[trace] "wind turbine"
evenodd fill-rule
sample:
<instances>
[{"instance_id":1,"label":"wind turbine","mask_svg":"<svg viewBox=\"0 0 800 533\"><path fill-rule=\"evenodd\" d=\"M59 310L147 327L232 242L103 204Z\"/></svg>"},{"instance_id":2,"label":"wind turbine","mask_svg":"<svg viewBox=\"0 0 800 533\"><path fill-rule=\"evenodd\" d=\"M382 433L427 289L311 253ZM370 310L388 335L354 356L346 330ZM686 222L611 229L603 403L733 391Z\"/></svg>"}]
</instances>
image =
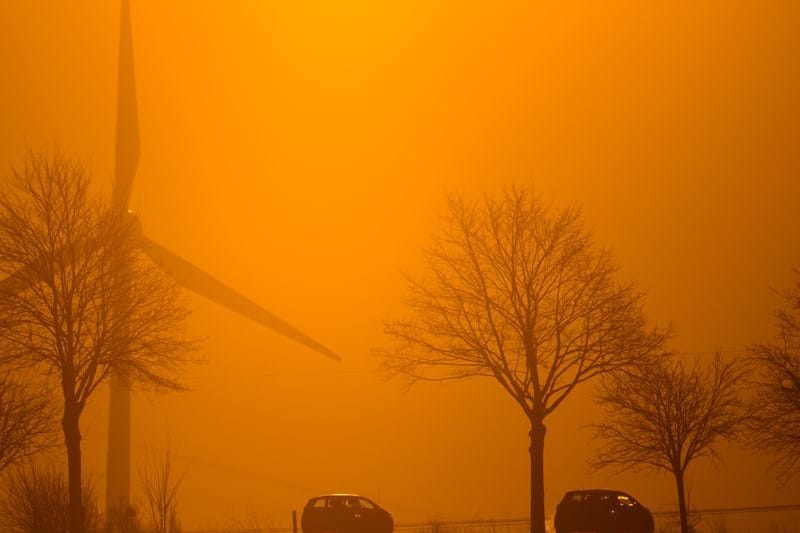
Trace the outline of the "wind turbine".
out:
<instances>
[{"instance_id":1,"label":"wind turbine","mask_svg":"<svg viewBox=\"0 0 800 533\"><path fill-rule=\"evenodd\" d=\"M139 237L141 250L147 255L180 285L309 348L334 360L341 360L338 355L320 343L236 291L141 233ZM132 44L132 37L129 0L122 0L120 26L115 174L113 194L113 208L124 214L136 216L127 208L140 153L138 119ZM106 506L109 513L118 506L128 507L130 495L130 390L123 376L112 372L110 392Z\"/></svg>"}]
</instances>

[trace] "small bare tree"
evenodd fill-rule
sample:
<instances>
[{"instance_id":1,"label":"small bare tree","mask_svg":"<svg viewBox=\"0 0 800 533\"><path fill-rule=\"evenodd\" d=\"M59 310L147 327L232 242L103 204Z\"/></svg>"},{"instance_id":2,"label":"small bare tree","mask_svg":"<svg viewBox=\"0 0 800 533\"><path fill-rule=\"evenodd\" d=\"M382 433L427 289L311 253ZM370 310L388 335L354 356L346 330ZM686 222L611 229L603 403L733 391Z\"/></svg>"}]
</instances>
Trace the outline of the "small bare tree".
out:
<instances>
[{"instance_id":1,"label":"small bare tree","mask_svg":"<svg viewBox=\"0 0 800 533\"><path fill-rule=\"evenodd\" d=\"M0 505L0 525L3 531L9 533L66 533L70 531L68 527L69 513L69 497L67 483L63 471L52 465L40 468L33 464L13 471L6 479L5 496ZM93 485L89 480L84 480L82 495L84 512L85 528L88 533L99 533L101 520Z\"/></svg>"},{"instance_id":2,"label":"small bare tree","mask_svg":"<svg viewBox=\"0 0 800 533\"><path fill-rule=\"evenodd\" d=\"M50 447L54 444L56 414L52 402L45 392L23 381L8 371L0 376L0 471L12 465L17 464Z\"/></svg>"},{"instance_id":3,"label":"small bare tree","mask_svg":"<svg viewBox=\"0 0 800 533\"><path fill-rule=\"evenodd\" d=\"M777 458L773 465L778 472L779 479L784 482L800 472L800 280L794 288L780 293L784 300L784 306L774 313L777 333L773 342L753 346L750 351L758 372L753 400L757 407L757 414L754 418L753 429L754 441L759 448L775 453ZM800 276L800 267L795 272Z\"/></svg>"},{"instance_id":4,"label":"small bare tree","mask_svg":"<svg viewBox=\"0 0 800 533\"><path fill-rule=\"evenodd\" d=\"M723 361L718 354L708 365L702 365L698 359L692 366L675 356L669 356L646 368L617 373L604 380L602 392L597 401L606 409L606 421L595 425L596 437L602 444L591 464L596 468L615 467L620 471L632 468L650 468L664 470L673 474L676 484L681 532L688 533L690 529L686 500L685 474L693 460L706 456L717 459L716 448L721 441L730 441L743 429L750 416L749 410L739 396L738 387L746 373L744 365L736 360Z\"/></svg>"},{"instance_id":5,"label":"small bare tree","mask_svg":"<svg viewBox=\"0 0 800 533\"><path fill-rule=\"evenodd\" d=\"M152 533L180 533L181 529L178 517L178 496L179 490L185 476L185 471L177 475L173 469L173 459L170 445L160 458L155 453L147 452L143 469L140 473L140 480L143 488L146 504L149 511Z\"/></svg>"},{"instance_id":6,"label":"small bare tree","mask_svg":"<svg viewBox=\"0 0 800 533\"><path fill-rule=\"evenodd\" d=\"M105 520L105 527L104 531L107 533L115 532L116 533L143 533L143 529L140 523L138 507L129 504L125 506L114 506L106 513Z\"/></svg>"},{"instance_id":7,"label":"small bare tree","mask_svg":"<svg viewBox=\"0 0 800 533\"><path fill-rule=\"evenodd\" d=\"M551 211L527 188L511 188L498 199L487 196L482 203L469 204L461 198L452 198L439 235L426 251L428 276L410 280L409 317L385 323L385 331L396 344L378 351L388 371L404 374L412 380L442 380L481 376L493 377L518 404L530 422L531 521L533 533L545 533L544 466L545 421L578 386L594 377L644 361L660 348L668 332L647 328L643 310L643 294L631 284L616 282L617 268L610 254L595 247L577 209Z\"/></svg>"},{"instance_id":8,"label":"small bare tree","mask_svg":"<svg viewBox=\"0 0 800 533\"><path fill-rule=\"evenodd\" d=\"M61 422L67 454L71 533L83 533L80 418L88 400L114 369L131 382L177 388L176 376L181 364L187 359L189 345L182 335L182 325L187 313L176 287L152 264L142 259L137 250L141 233L133 217L126 217L89 193L89 178L84 168L60 155L41 154L29 154L22 169L13 171L0 196L0 275L8 276L0 282L0 339L5 354L16 362L24 362L55 378L63 400Z\"/></svg>"}]
</instances>

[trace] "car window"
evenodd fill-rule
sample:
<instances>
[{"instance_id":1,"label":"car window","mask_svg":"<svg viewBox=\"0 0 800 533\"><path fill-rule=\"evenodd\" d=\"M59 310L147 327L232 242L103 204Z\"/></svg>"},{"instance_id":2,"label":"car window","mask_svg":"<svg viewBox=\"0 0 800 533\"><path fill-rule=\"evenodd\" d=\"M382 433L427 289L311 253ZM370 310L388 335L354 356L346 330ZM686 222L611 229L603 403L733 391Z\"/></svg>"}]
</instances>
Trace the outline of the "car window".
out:
<instances>
[{"instance_id":1,"label":"car window","mask_svg":"<svg viewBox=\"0 0 800 533\"><path fill-rule=\"evenodd\" d=\"M374 506L370 501L363 498L359 498L359 503L362 509L372 509L376 508Z\"/></svg>"},{"instance_id":2,"label":"car window","mask_svg":"<svg viewBox=\"0 0 800 533\"><path fill-rule=\"evenodd\" d=\"M625 507L633 507L635 506L637 502L630 497L626 495L618 495L617 500L620 506Z\"/></svg>"},{"instance_id":3,"label":"car window","mask_svg":"<svg viewBox=\"0 0 800 533\"><path fill-rule=\"evenodd\" d=\"M343 500L343 502L345 507L350 509L354 509L358 507L358 502L356 498L348 497Z\"/></svg>"},{"instance_id":4,"label":"car window","mask_svg":"<svg viewBox=\"0 0 800 533\"><path fill-rule=\"evenodd\" d=\"M342 498L338 497L330 497L332 498L328 498L328 503L327 507L330 508L340 508L344 506L344 502Z\"/></svg>"},{"instance_id":5,"label":"car window","mask_svg":"<svg viewBox=\"0 0 800 533\"><path fill-rule=\"evenodd\" d=\"M568 501L572 503L581 503L583 500L583 494L579 493L573 493L569 499Z\"/></svg>"},{"instance_id":6,"label":"car window","mask_svg":"<svg viewBox=\"0 0 800 533\"><path fill-rule=\"evenodd\" d=\"M312 504L313 509L314 508L324 508L326 505L326 499L324 498L319 498L315 500L314 500Z\"/></svg>"}]
</instances>

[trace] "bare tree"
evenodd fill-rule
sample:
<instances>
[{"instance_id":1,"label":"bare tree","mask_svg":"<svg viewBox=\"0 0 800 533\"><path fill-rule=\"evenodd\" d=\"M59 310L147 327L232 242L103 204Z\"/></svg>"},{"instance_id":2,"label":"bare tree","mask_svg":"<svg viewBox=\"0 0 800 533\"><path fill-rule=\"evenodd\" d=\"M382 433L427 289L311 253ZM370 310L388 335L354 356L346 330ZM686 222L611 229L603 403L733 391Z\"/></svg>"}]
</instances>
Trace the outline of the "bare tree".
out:
<instances>
[{"instance_id":1,"label":"bare tree","mask_svg":"<svg viewBox=\"0 0 800 533\"><path fill-rule=\"evenodd\" d=\"M118 533L141 533L144 531L140 523L139 515L139 511L136 506L130 504L123 506L114 506L106 513L105 522L105 533L113 532Z\"/></svg>"},{"instance_id":2,"label":"bare tree","mask_svg":"<svg viewBox=\"0 0 800 533\"><path fill-rule=\"evenodd\" d=\"M173 469L173 458L169 444L162 457L157 457L155 453L150 453L146 455L144 467L140 474L140 478L144 493L146 503L150 513L151 529L152 533L180 533L181 529L178 517L177 497L180 487L185 476L185 472L176 475Z\"/></svg>"},{"instance_id":3,"label":"bare tree","mask_svg":"<svg viewBox=\"0 0 800 533\"><path fill-rule=\"evenodd\" d=\"M5 496L0 505L0 525L6 533L68 533L69 508L67 483L63 471L53 465L42 468L33 464L15 470L6 478ZM84 480L82 493L86 532L99 533L101 521L93 484L88 480Z\"/></svg>"},{"instance_id":4,"label":"bare tree","mask_svg":"<svg viewBox=\"0 0 800 533\"><path fill-rule=\"evenodd\" d=\"M88 400L113 369L131 382L177 388L176 373L187 358L189 345L182 335L182 325L187 314L176 287L154 266L140 258L136 251L141 232L133 217L126 217L89 193L89 179L84 168L60 155L29 154L22 170L14 170L4 186L4 193L0 198L0 273L9 276L0 283L0 321L4 326L0 334L6 355L16 362L24 361L56 379L63 399L61 422L67 454L71 533L84 533L81 502L81 450L80 417Z\"/></svg>"},{"instance_id":5,"label":"bare tree","mask_svg":"<svg viewBox=\"0 0 800 533\"><path fill-rule=\"evenodd\" d=\"M652 468L672 473L676 482L681 533L688 533L690 529L686 500L685 474L692 461L705 456L717 459L716 448L719 443L733 439L750 418L749 410L739 397L737 386L746 375L745 366L738 360L723 361L717 354L709 364L703 366L699 360L691 366L676 356L669 356L648 367L615 374L604 380L603 391L597 401L606 408L606 421L595 426L596 437L602 444L591 464L596 468L615 467L620 471L631 468Z\"/></svg>"},{"instance_id":6,"label":"bare tree","mask_svg":"<svg viewBox=\"0 0 800 533\"><path fill-rule=\"evenodd\" d=\"M0 471L12 465L17 464L54 445L54 432L55 413L52 402L45 391L23 381L10 372L0 375Z\"/></svg>"},{"instance_id":7,"label":"bare tree","mask_svg":"<svg viewBox=\"0 0 800 533\"><path fill-rule=\"evenodd\" d=\"M498 199L487 196L482 203L469 203L458 197L450 199L448 214L442 218L441 231L426 250L428 276L410 279L409 317L385 323L385 331L395 344L379 351L386 368L415 380L442 380L481 376L493 377L516 402L530 421L531 519L533 533L544 533L544 465L545 421L577 386L597 376L643 361L660 348L668 332L647 327L643 311L643 294L630 284L619 284L615 279L617 268L610 254L595 247L577 209L550 210L527 188L511 188Z\"/></svg>"},{"instance_id":8,"label":"bare tree","mask_svg":"<svg viewBox=\"0 0 800 533\"><path fill-rule=\"evenodd\" d=\"M759 448L776 453L777 459L773 465L778 472L779 479L785 482L800 472L800 280L794 288L781 293L785 305L774 313L777 333L773 342L753 346L750 351L758 372L754 401L757 405L757 415L753 418L754 440ZM795 272L800 275L800 267Z\"/></svg>"}]
</instances>

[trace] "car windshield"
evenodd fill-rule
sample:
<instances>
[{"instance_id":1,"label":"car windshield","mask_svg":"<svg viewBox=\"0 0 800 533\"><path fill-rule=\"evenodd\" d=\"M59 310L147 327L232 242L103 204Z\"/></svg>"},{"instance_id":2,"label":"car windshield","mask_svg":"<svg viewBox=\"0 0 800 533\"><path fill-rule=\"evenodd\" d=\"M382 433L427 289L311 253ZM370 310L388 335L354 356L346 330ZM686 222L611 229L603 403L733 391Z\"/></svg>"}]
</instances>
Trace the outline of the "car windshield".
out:
<instances>
[{"instance_id":1,"label":"car windshield","mask_svg":"<svg viewBox=\"0 0 800 533\"><path fill-rule=\"evenodd\" d=\"M374 509L374 505L368 500L364 498L359 498L359 502L362 509Z\"/></svg>"}]
</instances>

